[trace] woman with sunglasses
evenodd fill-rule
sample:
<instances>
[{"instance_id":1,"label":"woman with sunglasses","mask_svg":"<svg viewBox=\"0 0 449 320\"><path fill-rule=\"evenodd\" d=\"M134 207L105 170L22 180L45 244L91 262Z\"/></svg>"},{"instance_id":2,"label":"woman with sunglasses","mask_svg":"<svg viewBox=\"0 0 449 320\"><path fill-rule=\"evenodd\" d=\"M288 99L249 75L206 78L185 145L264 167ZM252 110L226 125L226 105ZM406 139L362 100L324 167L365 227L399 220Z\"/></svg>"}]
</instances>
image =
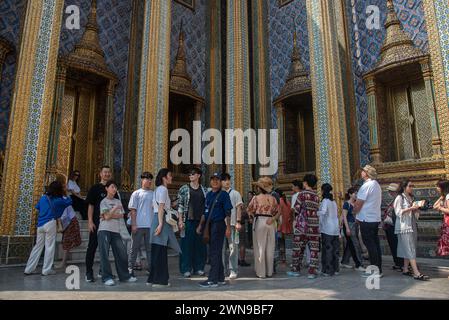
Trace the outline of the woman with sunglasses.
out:
<instances>
[{"instance_id":1,"label":"woman with sunglasses","mask_svg":"<svg viewBox=\"0 0 449 320\"><path fill-rule=\"evenodd\" d=\"M69 179L67 185L67 190L69 193L72 200L72 206L74 210L80 213L83 219L83 220L87 220L87 209L85 201L85 199L81 196L80 191L81 191L78 182L80 178L80 172L77 170L73 170L69 177Z\"/></svg>"}]
</instances>

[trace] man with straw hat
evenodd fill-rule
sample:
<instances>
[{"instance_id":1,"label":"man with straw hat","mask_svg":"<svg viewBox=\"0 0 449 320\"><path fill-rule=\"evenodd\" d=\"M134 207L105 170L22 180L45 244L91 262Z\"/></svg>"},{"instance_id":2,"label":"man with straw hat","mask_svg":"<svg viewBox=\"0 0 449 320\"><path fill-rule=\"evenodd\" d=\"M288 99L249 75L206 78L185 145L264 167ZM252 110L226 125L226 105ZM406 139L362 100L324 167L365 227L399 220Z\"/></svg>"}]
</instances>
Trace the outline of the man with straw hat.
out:
<instances>
[{"instance_id":1,"label":"man with straw hat","mask_svg":"<svg viewBox=\"0 0 449 320\"><path fill-rule=\"evenodd\" d=\"M381 213L382 191L379 183L375 180L377 177L377 172L375 168L369 165L367 165L361 169L361 178L365 181L359 190L353 211L360 226L363 241L368 250L370 262L370 264L378 267L379 276L382 277L382 255L378 233L379 225L381 221ZM371 276L371 273L366 272L361 276L366 277Z\"/></svg>"}]
</instances>

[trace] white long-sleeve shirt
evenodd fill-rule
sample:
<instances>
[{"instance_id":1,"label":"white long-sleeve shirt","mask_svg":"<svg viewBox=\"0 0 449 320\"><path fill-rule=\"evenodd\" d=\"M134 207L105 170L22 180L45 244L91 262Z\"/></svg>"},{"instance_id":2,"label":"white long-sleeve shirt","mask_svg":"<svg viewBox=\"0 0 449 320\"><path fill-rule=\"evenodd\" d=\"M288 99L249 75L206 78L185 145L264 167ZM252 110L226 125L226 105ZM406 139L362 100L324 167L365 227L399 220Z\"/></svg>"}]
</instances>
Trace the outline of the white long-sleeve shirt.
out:
<instances>
[{"instance_id":1,"label":"white long-sleeve shirt","mask_svg":"<svg viewBox=\"0 0 449 320\"><path fill-rule=\"evenodd\" d=\"M337 205L335 201L332 201L328 199L324 199L321 203L319 209L317 213L319 217L320 232L329 235L334 236L338 236L340 231L339 226L339 222Z\"/></svg>"}]
</instances>

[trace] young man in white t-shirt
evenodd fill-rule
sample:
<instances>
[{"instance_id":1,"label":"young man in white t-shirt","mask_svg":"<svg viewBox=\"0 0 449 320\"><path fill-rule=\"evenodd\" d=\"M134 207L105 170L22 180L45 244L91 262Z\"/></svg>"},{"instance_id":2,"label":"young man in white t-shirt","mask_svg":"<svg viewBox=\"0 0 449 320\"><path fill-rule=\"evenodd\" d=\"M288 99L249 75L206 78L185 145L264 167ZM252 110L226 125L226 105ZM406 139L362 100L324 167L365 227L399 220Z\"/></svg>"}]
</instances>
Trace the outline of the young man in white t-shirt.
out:
<instances>
[{"instance_id":1,"label":"young man in white t-shirt","mask_svg":"<svg viewBox=\"0 0 449 320\"><path fill-rule=\"evenodd\" d=\"M378 233L379 225L381 221L381 213L382 191L378 182L374 180L377 176L376 169L369 165L367 165L362 169L361 176L364 182L357 194L357 199L354 205L353 212L356 216L356 219L359 223L363 241L369 253L370 264L378 267L379 271L379 276L383 277L382 270L382 255ZM366 277L371 276L371 273L365 273L361 276Z\"/></svg>"},{"instance_id":2,"label":"young man in white t-shirt","mask_svg":"<svg viewBox=\"0 0 449 320\"><path fill-rule=\"evenodd\" d=\"M226 265L229 265L230 274L229 279L236 279L238 275L239 246L239 233L242 227L241 223L241 219L243 202L241 195L239 192L231 188L231 177L228 173L224 173L221 178L222 187L224 191L228 192L233 207L231 210L231 218L230 222L231 226L231 236L229 239L225 239L223 249L223 262L226 270ZM229 247L229 264L225 261L227 261L226 248Z\"/></svg>"},{"instance_id":3,"label":"young man in white t-shirt","mask_svg":"<svg viewBox=\"0 0 449 320\"><path fill-rule=\"evenodd\" d=\"M128 268L130 275L135 276L133 271L136 263L137 255L140 250L143 241L145 246L148 269L150 265L151 249L150 238L151 232L150 232L153 216L153 191L151 190L153 175L147 171L141 174L141 189L134 191L130 199L128 207L130 210L132 234L132 243L131 252L129 258Z\"/></svg>"}]
</instances>

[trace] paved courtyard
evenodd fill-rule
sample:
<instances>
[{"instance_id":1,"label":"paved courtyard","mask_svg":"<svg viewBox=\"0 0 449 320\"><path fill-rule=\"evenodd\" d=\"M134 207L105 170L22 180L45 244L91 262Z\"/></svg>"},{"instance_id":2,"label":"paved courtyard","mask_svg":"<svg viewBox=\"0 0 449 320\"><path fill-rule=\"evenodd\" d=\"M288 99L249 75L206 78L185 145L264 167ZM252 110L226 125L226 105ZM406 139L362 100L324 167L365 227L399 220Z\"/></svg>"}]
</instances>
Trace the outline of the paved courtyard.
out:
<instances>
[{"instance_id":1,"label":"paved courtyard","mask_svg":"<svg viewBox=\"0 0 449 320\"><path fill-rule=\"evenodd\" d=\"M449 260L442 260L424 259L419 261L422 271L432 277L430 281L426 282L418 281L391 270L391 257L385 257L385 277L380 279L379 290L367 290L366 285L366 279L361 277L358 271L342 269L340 275L332 277L319 277L314 280L310 280L304 275L298 278L290 278L285 275L286 266L281 267L273 278L264 280L256 278L252 267L241 268L238 280L228 281L227 285L212 289L202 289L197 285L205 277L182 278L178 271L178 257L169 257L171 287L166 289L153 289L145 284L147 276L145 271L135 272L138 279L137 283L119 283L113 287L106 287L98 280L92 284L84 282L84 265L78 265L81 277L80 289L72 291L66 289L66 280L69 275L59 271L57 275L44 277L39 275L23 276L23 267L7 267L0 268L0 299L82 299L90 300L101 299L138 300L155 299L221 300L248 299L254 300L289 299L305 299L309 300L340 299L449 299ZM98 262L93 269L98 272Z\"/></svg>"}]
</instances>

